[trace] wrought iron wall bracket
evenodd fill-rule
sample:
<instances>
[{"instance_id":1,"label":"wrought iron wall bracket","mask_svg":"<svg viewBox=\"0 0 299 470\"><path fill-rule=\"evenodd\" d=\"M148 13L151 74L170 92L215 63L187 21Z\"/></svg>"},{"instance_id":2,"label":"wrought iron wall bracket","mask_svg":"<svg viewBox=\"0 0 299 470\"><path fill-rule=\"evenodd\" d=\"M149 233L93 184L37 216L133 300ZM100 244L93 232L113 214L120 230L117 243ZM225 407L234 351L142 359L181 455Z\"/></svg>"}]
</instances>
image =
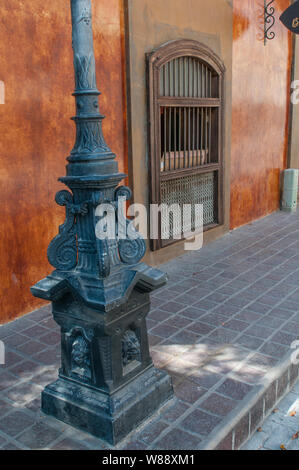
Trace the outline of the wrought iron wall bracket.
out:
<instances>
[{"instance_id":1,"label":"wrought iron wall bracket","mask_svg":"<svg viewBox=\"0 0 299 470\"><path fill-rule=\"evenodd\" d=\"M274 0L264 0L264 45L266 45L267 41L267 40L271 40L275 38L275 33L272 29L275 23L275 8L272 4L274 3Z\"/></svg>"}]
</instances>

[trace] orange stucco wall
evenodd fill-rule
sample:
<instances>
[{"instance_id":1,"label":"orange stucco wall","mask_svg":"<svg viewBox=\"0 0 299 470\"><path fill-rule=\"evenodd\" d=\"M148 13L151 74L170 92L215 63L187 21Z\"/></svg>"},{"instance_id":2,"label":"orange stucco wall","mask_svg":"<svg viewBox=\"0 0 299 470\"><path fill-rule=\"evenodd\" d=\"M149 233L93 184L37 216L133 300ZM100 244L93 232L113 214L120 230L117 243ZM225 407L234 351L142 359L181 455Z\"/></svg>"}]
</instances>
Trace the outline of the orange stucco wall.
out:
<instances>
[{"instance_id":1,"label":"orange stucco wall","mask_svg":"<svg viewBox=\"0 0 299 470\"><path fill-rule=\"evenodd\" d=\"M0 198L1 214L0 237L0 323L21 315L38 307L42 303L31 295L29 287L53 270L47 261L46 252L48 244L58 232L58 226L64 220L64 210L53 203L56 190L63 189L63 185L57 182L57 178L65 174L65 160L74 144L75 128L69 118L74 114L74 100L71 94L74 87L71 41L70 1L52 0L48 3L43 0L2 0L0 7L0 81L5 82L5 104L0 104ZM103 94L100 99L102 112L107 116L103 126L106 139L112 149L118 156L120 171L127 171L125 128L124 66L123 57L124 41L122 0L95 0L93 4L95 51L97 63L98 86Z\"/></svg>"},{"instance_id":2,"label":"orange stucco wall","mask_svg":"<svg viewBox=\"0 0 299 470\"><path fill-rule=\"evenodd\" d=\"M280 15L290 4L289 0L275 0L276 22L273 31L277 34L275 38L264 46L263 39L263 1L249 0L234 0L233 61L232 104L232 142L231 165L231 228L242 225L278 209L280 196L280 186L279 182L281 170L285 168L286 163L287 145L288 117L290 97L290 74L292 53L291 35L278 19Z\"/></svg>"}]
</instances>

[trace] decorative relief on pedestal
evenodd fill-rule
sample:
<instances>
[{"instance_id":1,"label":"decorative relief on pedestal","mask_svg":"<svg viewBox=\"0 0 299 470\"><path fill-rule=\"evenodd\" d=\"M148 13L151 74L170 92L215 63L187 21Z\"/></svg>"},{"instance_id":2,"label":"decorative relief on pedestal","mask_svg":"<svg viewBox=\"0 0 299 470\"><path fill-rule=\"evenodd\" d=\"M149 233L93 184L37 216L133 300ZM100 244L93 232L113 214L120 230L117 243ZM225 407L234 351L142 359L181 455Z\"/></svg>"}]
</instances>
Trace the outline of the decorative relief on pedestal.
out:
<instances>
[{"instance_id":1,"label":"decorative relief on pedestal","mask_svg":"<svg viewBox=\"0 0 299 470\"><path fill-rule=\"evenodd\" d=\"M127 365L131 362L137 360L135 361L140 361L140 343L135 332L133 330L129 329L124 334L122 338L122 354L123 366Z\"/></svg>"},{"instance_id":2,"label":"decorative relief on pedestal","mask_svg":"<svg viewBox=\"0 0 299 470\"><path fill-rule=\"evenodd\" d=\"M65 190L56 193L55 201L58 205L66 207L66 219L63 225L59 226L59 233L52 241L49 246L47 251L48 259L51 265L60 270L69 270L75 268L77 261L77 245L75 223L75 217L77 214L84 215L88 214L88 208L89 200L77 205L73 203L73 197L71 193Z\"/></svg>"},{"instance_id":3,"label":"decorative relief on pedestal","mask_svg":"<svg viewBox=\"0 0 299 470\"><path fill-rule=\"evenodd\" d=\"M83 333L80 332L73 336L71 333L72 342L71 347L71 373L76 375L86 380L91 380L91 352L90 343Z\"/></svg>"}]
</instances>

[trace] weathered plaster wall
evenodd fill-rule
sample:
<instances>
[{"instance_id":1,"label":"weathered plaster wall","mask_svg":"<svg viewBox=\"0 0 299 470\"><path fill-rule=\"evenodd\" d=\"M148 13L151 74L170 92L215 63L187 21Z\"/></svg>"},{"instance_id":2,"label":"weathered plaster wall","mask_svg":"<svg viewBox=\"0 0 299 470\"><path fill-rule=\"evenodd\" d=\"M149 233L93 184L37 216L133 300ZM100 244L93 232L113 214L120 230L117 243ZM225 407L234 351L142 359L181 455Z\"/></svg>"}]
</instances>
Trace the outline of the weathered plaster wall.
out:
<instances>
[{"instance_id":1,"label":"weathered plaster wall","mask_svg":"<svg viewBox=\"0 0 299 470\"><path fill-rule=\"evenodd\" d=\"M74 100L71 94L74 87L71 41L71 22L69 1L53 0L46 2L42 0L2 0L0 7L0 80L5 83L5 104L0 104L0 197L1 215L0 238L0 323L37 308L42 303L31 295L29 287L52 271L52 267L47 263L46 252L49 242L58 233L58 226L64 220L64 210L53 203L56 190L63 189L63 185L57 182L57 178L65 174L65 160L74 144L75 128L69 118L74 114ZM102 112L108 116L103 125L106 140L118 157L121 171L127 169L125 129L124 69L123 56L124 39L123 16L123 2L119 0L93 0L95 49L98 85L103 94L100 99Z\"/></svg>"},{"instance_id":2,"label":"weathered plaster wall","mask_svg":"<svg viewBox=\"0 0 299 470\"><path fill-rule=\"evenodd\" d=\"M225 122L225 164L227 169L225 179L225 225L205 234L206 240L218 236L228 229L229 223L229 180L231 125L231 80L232 58L232 5L230 1L222 0L128 0L128 38L130 57L129 69L130 73L130 105L132 136L132 147L131 151L132 167L132 181L135 202L147 204L149 199L148 168L147 101L146 72L146 65L145 54L153 50L167 41L184 38L197 40L212 48L214 52L220 56L226 67L226 88L225 97L226 101ZM156 263L182 253L183 247L179 243L174 246L166 248L155 254L148 253L147 258L149 262Z\"/></svg>"},{"instance_id":3,"label":"weathered plaster wall","mask_svg":"<svg viewBox=\"0 0 299 470\"><path fill-rule=\"evenodd\" d=\"M280 15L290 4L289 0L279 0L275 1L276 19L274 29L276 37L265 46L263 40L263 1L247 0L234 0L234 26L232 100L233 107L232 120L231 188L231 227L235 228L270 213L279 208L280 192L280 172L285 168L288 148L288 126L290 95L290 77L292 54L291 35L278 19Z\"/></svg>"}]
</instances>

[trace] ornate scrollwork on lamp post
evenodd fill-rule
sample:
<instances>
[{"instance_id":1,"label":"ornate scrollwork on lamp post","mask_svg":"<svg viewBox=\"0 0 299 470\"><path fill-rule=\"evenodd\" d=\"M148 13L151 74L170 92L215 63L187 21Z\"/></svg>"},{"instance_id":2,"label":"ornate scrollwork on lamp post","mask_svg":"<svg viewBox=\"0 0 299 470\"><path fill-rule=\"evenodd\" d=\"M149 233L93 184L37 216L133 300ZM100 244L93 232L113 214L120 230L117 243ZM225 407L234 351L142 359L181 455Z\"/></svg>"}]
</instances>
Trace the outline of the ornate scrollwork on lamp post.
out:
<instances>
[{"instance_id":1,"label":"ornate scrollwork on lamp post","mask_svg":"<svg viewBox=\"0 0 299 470\"><path fill-rule=\"evenodd\" d=\"M165 284L167 279L165 274L140 262L145 253L145 243L141 236L131 238L100 239L96 236L97 208L101 202L110 203L115 207L116 228L118 224L118 200L120 196L128 199L132 196L129 188L118 185L126 175L119 173L115 156L105 141L102 130L102 121L104 117L99 110L98 98L100 94L96 85L95 61L93 45L91 0L71 0L75 81L76 115L73 119L76 125L76 141L68 159L66 175L60 179L71 191L61 190L56 196L56 202L66 208L66 222L59 227L59 233L50 244L48 250L48 259L55 269L53 273L30 288L34 296L52 301L53 317L61 329L62 362L57 381L47 386L42 393L42 410L58 419L91 433L113 444L118 442L171 398L173 393L170 377L163 371L155 369L150 356L146 324L146 319L150 306L149 293Z\"/></svg>"}]
</instances>

